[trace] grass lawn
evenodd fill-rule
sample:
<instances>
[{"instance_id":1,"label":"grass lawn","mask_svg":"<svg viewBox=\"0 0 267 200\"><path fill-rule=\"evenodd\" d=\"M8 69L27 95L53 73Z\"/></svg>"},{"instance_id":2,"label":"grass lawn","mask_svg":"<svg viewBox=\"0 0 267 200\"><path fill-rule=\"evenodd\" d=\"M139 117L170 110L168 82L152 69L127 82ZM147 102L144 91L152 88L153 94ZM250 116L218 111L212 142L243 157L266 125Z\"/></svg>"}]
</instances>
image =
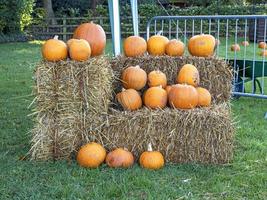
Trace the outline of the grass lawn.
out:
<instances>
[{"instance_id":1,"label":"grass lawn","mask_svg":"<svg viewBox=\"0 0 267 200\"><path fill-rule=\"evenodd\" d=\"M244 98L232 101L232 107L234 116L238 122L236 125L235 150L233 162L224 166L216 166L192 164L167 165L163 169L156 171L148 171L140 168L137 164L131 169L126 170L109 168L104 165L98 169L92 170L80 168L75 162L35 162L19 159L26 154L30 147L29 142L32 136L28 133L33 125L30 117L26 116L32 112L27 107L33 99L31 95L32 85L32 73L36 63L40 60L40 43L36 42L25 43L0 44L0 173L0 199L103 199L232 199L267 199L267 120L264 119L264 115L267 110L267 100Z\"/></svg>"}]
</instances>

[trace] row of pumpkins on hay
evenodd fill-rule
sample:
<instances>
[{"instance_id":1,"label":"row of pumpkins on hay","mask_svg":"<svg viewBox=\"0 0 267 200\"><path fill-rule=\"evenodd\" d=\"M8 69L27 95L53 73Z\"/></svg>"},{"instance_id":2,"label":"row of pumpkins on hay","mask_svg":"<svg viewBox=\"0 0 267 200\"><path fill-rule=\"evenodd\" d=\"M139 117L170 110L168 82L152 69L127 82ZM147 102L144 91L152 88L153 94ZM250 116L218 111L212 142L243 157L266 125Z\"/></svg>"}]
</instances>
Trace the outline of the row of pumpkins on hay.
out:
<instances>
[{"instance_id":1,"label":"row of pumpkins on hay","mask_svg":"<svg viewBox=\"0 0 267 200\"><path fill-rule=\"evenodd\" d=\"M159 70L151 71L147 76L147 73L137 65L138 66L131 66L123 70L121 78L123 87L122 91L116 95L118 101L124 109L132 111L141 108L143 104L147 107L151 109L164 108L168 105L173 108L184 109L190 109L194 108L198 106L210 106L211 102L211 96L210 92L206 88L198 87L199 81L199 73L196 67L190 64L185 64L180 70L177 76L175 85L167 85L167 78L165 74ZM139 91L147 85L150 87L143 93L143 101Z\"/></svg>"}]
</instances>

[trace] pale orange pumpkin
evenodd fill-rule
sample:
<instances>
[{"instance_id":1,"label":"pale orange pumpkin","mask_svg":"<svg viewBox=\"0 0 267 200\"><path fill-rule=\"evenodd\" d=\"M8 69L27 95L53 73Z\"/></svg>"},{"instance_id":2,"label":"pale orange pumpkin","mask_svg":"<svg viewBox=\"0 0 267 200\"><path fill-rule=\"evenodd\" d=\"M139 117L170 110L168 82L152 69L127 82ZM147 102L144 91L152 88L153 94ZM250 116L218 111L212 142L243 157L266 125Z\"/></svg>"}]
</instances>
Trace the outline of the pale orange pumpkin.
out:
<instances>
[{"instance_id":1,"label":"pale orange pumpkin","mask_svg":"<svg viewBox=\"0 0 267 200\"><path fill-rule=\"evenodd\" d=\"M78 39L76 39L72 38L68 40L67 43L68 48L72 42L76 40Z\"/></svg>"},{"instance_id":2,"label":"pale orange pumpkin","mask_svg":"<svg viewBox=\"0 0 267 200\"><path fill-rule=\"evenodd\" d=\"M235 44L231 45L231 51L240 51L240 47L239 44Z\"/></svg>"},{"instance_id":3,"label":"pale orange pumpkin","mask_svg":"<svg viewBox=\"0 0 267 200\"><path fill-rule=\"evenodd\" d=\"M175 108L184 109L188 109L195 108L198 104L198 94L197 90L193 86L184 84L175 84L177 85L173 85L169 93L168 97L169 101L169 105Z\"/></svg>"},{"instance_id":4,"label":"pale orange pumpkin","mask_svg":"<svg viewBox=\"0 0 267 200\"><path fill-rule=\"evenodd\" d=\"M143 152L140 157L139 160L139 164L140 162L141 167L148 169L155 170L162 168L164 165L164 158L160 151L153 151L152 146L149 142L147 151Z\"/></svg>"},{"instance_id":5,"label":"pale orange pumpkin","mask_svg":"<svg viewBox=\"0 0 267 200\"><path fill-rule=\"evenodd\" d=\"M108 153L106 157L106 162L109 167L116 168L127 168L131 167L134 163L134 158L133 154L126 149L120 148L118 148Z\"/></svg>"},{"instance_id":6,"label":"pale orange pumpkin","mask_svg":"<svg viewBox=\"0 0 267 200\"><path fill-rule=\"evenodd\" d=\"M261 41L258 45L258 47L262 49L267 48L267 44L266 43L262 41L262 43Z\"/></svg>"},{"instance_id":7,"label":"pale orange pumpkin","mask_svg":"<svg viewBox=\"0 0 267 200\"><path fill-rule=\"evenodd\" d=\"M124 54L128 57L134 57L143 55L147 50L147 44L145 40L141 37L137 36L131 36L127 38L126 38L124 42Z\"/></svg>"},{"instance_id":8,"label":"pale orange pumpkin","mask_svg":"<svg viewBox=\"0 0 267 200\"><path fill-rule=\"evenodd\" d=\"M210 106L211 102L211 96L210 92L206 89L201 87L197 87L196 89L198 93L198 106L201 106L206 107Z\"/></svg>"},{"instance_id":9,"label":"pale orange pumpkin","mask_svg":"<svg viewBox=\"0 0 267 200\"><path fill-rule=\"evenodd\" d=\"M180 70L176 79L176 82L182 84L187 84L191 85L195 87L197 87L199 83L199 73L197 69L194 65L189 64L185 64Z\"/></svg>"},{"instance_id":10,"label":"pale orange pumpkin","mask_svg":"<svg viewBox=\"0 0 267 200\"><path fill-rule=\"evenodd\" d=\"M126 90L123 88L122 92L118 93L116 96L116 97L118 101L122 106L125 110L136 110L142 107L142 100L140 95L136 90L132 89L128 89Z\"/></svg>"},{"instance_id":11,"label":"pale orange pumpkin","mask_svg":"<svg viewBox=\"0 0 267 200\"><path fill-rule=\"evenodd\" d=\"M171 40L170 40L166 46L165 53L170 56L182 56L184 53L185 47L184 43L179 40L173 39Z\"/></svg>"},{"instance_id":12,"label":"pale orange pumpkin","mask_svg":"<svg viewBox=\"0 0 267 200\"><path fill-rule=\"evenodd\" d=\"M151 87L160 86L160 85L164 88L166 87L167 83L167 78L165 74L159 70L153 70L155 71L151 71L148 75L148 83L149 87Z\"/></svg>"},{"instance_id":13,"label":"pale orange pumpkin","mask_svg":"<svg viewBox=\"0 0 267 200\"><path fill-rule=\"evenodd\" d=\"M80 166L88 168L97 168L105 159L106 155L106 151L103 146L97 143L93 142L91 142L81 147L77 155L77 161Z\"/></svg>"},{"instance_id":14,"label":"pale orange pumpkin","mask_svg":"<svg viewBox=\"0 0 267 200\"><path fill-rule=\"evenodd\" d=\"M249 46L249 42L247 41L242 41L241 44L243 46Z\"/></svg>"},{"instance_id":15,"label":"pale orange pumpkin","mask_svg":"<svg viewBox=\"0 0 267 200\"><path fill-rule=\"evenodd\" d=\"M150 37L148 41L147 42L147 49L149 54L152 55L156 56L157 54L157 56L162 55L164 55L166 46L168 44L169 40L167 37L159 35L155 35L151 37Z\"/></svg>"},{"instance_id":16,"label":"pale orange pumpkin","mask_svg":"<svg viewBox=\"0 0 267 200\"><path fill-rule=\"evenodd\" d=\"M58 36L56 36L52 39L50 39L45 42L42 47L42 55L45 60L50 61L55 61L64 60L66 59L68 55L68 51L67 46L63 41L58 39Z\"/></svg>"},{"instance_id":17,"label":"pale orange pumpkin","mask_svg":"<svg viewBox=\"0 0 267 200\"><path fill-rule=\"evenodd\" d=\"M146 85L147 81L147 76L146 72L137 65L138 66L131 66L123 70L122 75L122 79L123 87L127 89L131 88L136 90L140 90L141 89Z\"/></svg>"},{"instance_id":18,"label":"pale orange pumpkin","mask_svg":"<svg viewBox=\"0 0 267 200\"><path fill-rule=\"evenodd\" d=\"M267 50L262 50L260 53L261 56L266 57L267 55Z\"/></svg>"},{"instance_id":19,"label":"pale orange pumpkin","mask_svg":"<svg viewBox=\"0 0 267 200\"><path fill-rule=\"evenodd\" d=\"M90 57L91 53L91 49L89 44L86 40L82 39L71 39L72 41L67 42L69 43L68 48L69 46L69 55L72 60L80 61L84 61L88 59Z\"/></svg>"},{"instance_id":20,"label":"pale orange pumpkin","mask_svg":"<svg viewBox=\"0 0 267 200\"><path fill-rule=\"evenodd\" d=\"M195 56L204 57L212 56L214 53L215 46L216 42L214 37L212 35L206 34L202 34L200 35L196 35L190 38L188 42L188 49L191 55Z\"/></svg>"},{"instance_id":21,"label":"pale orange pumpkin","mask_svg":"<svg viewBox=\"0 0 267 200\"><path fill-rule=\"evenodd\" d=\"M78 39L83 39L87 40L91 48L91 55L93 56L97 56L102 54L105 48L106 44L106 36L105 32L101 26L92 22L88 23L84 23L80 25L75 29L74 33L73 38Z\"/></svg>"},{"instance_id":22,"label":"pale orange pumpkin","mask_svg":"<svg viewBox=\"0 0 267 200\"><path fill-rule=\"evenodd\" d=\"M163 109L162 108L166 107L167 101L167 92L160 86L156 86L158 87L151 87L146 90L143 96L144 105L149 108L154 109L159 108Z\"/></svg>"}]
</instances>

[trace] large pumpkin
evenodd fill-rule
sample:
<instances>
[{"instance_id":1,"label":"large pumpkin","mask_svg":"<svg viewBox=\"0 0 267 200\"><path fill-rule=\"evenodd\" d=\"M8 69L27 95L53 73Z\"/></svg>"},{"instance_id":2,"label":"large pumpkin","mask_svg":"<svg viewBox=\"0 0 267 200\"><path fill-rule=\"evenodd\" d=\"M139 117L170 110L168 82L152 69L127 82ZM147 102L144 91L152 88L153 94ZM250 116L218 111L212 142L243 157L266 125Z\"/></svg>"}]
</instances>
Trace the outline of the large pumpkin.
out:
<instances>
[{"instance_id":1,"label":"large pumpkin","mask_svg":"<svg viewBox=\"0 0 267 200\"><path fill-rule=\"evenodd\" d=\"M69 50L69 55L72 60L80 61L84 61L88 59L90 57L91 53L91 49L89 44L86 40L82 39L72 39L67 42Z\"/></svg>"},{"instance_id":2,"label":"large pumpkin","mask_svg":"<svg viewBox=\"0 0 267 200\"><path fill-rule=\"evenodd\" d=\"M68 55L68 51L67 46L63 41L58 39L58 36L56 36L52 39L50 39L45 42L42 47L42 55L45 60L50 61L57 61L66 59Z\"/></svg>"},{"instance_id":3,"label":"large pumpkin","mask_svg":"<svg viewBox=\"0 0 267 200\"><path fill-rule=\"evenodd\" d=\"M169 100L169 105L175 108L185 109L189 109L194 108L198 105L198 93L196 89L193 86L184 84L175 84L177 85L173 85L170 91L168 96Z\"/></svg>"},{"instance_id":4,"label":"large pumpkin","mask_svg":"<svg viewBox=\"0 0 267 200\"><path fill-rule=\"evenodd\" d=\"M99 166L105 159L106 155L106 151L103 147L103 146L97 143L93 142L91 142L81 147L77 155L77 161L80 166L90 168L95 168Z\"/></svg>"},{"instance_id":5,"label":"large pumpkin","mask_svg":"<svg viewBox=\"0 0 267 200\"><path fill-rule=\"evenodd\" d=\"M187 84L197 87L199 83L199 73L197 69L194 65L189 64L185 64L180 70L176 79L176 82L182 84Z\"/></svg>"},{"instance_id":6,"label":"large pumpkin","mask_svg":"<svg viewBox=\"0 0 267 200\"><path fill-rule=\"evenodd\" d=\"M123 87L127 89L131 88L137 90L139 90L143 88L146 84L147 80L147 76L146 72L137 65L138 66L131 66L123 70L122 77L122 79Z\"/></svg>"},{"instance_id":7,"label":"large pumpkin","mask_svg":"<svg viewBox=\"0 0 267 200\"><path fill-rule=\"evenodd\" d=\"M156 55L160 56L158 55L164 55L166 46L168 44L169 40L167 37L159 35L155 35L151 37L150 37L147 43L147 49L149 54L157 56Z\"/></svg>"},{"instance_id":8,"label":"large pumpkin","mask_svg":"<svg viewBox=\"0 0 267 200\"><path fill-rule=\"evenodd\" d=\"M260 42L258 45L258 47L262 49L267 48L267 43L263 42Z\"/></svg>"},{"instance_id":9,"label":"large pumpkin","mask_svg":"<svg viewBox=\"0 0 267 200\"><path fill-rule=\"evenodd\" d=\"M151 87L145 91L143 98L145 106L152 109L161 108L161 109L165 107L167 103L167 92L160 86L156 86L158 87Z\"/></svg>"},{"instance_id":10,"label":"large pumpkin","mask_svg":"<svg viewBox=\"0 0 267 200\"><path fill-rule=\"evenodd\" d=\"M211 102L211 96L210 92L207 89L200 87L195 88L197 89L198 95L198 106L202 106L206 107L210 106Z\"/></svg>"},{"instance_id":11,"label":"large pumpkin","mask_svg":"<svg viewBox=\"0 0 267 200\"><path fill-rule=\"evenodd\" d=\"M165 53L170 56L182 56L184 53L185 46L184 43L179 40L173 39L171 40L170 40L166 46Z\"/></svg>"},{"instance_id":12,"label":"large pumpkin","mask_svg":"<svg viewBox=\"0 0 267 200\"><path fill-rule=\"evenodd\" d=\"M133 154L126 149L120 148L118 148L108 153L106 157L106 162L109 167L117 168L119 167L126 168L131 167L134 163L134 158Z\"/></svg>"},{"instance_id":13,"label":"large pumpkin","mask_svg":"<svg viewBox=\"0 0 267 200\"><path fill-rule=\"evenodd\" d=\"M128 90L123 89L122 92L121 92L116 95L117 99L122 106L125 110L136 110L142 107L142 100L139 94L136 90L132 89L126 89Z\"/></svg>"},{"instance_id":14,"label":"large pumpkin","mask_svg":"<svg viewBox=\"0 0 267 200\"><path fill-rule=\"evenodd\" d=\"M137 36L131 36L127 38L126 38L124 42L124 52L127 57L134 57L143 55L147 50L147 44L145 40L141 37Z\"/></svg>"},{"instance_id":15,"label":"large pumpkin","mask_svg":"<svg viewBox=\"0 0 267 200\"><path fill-rule=\"evenodd\" d=\"M202 34L200 35L196 35L189 39L188 44L188 49L191 55L195 56L204 57L212 56L214 53L215 46L216 42L214 37L212 35L206 34Z\"/></svg>"},{"instance_id":16,"label":"large pumpkin","mask_svg":"<svg viewBox=\"0 0 267 200\"><path fill-rule=\"evenodd\" d=\"M83 39L87 40L90 45L91 49L91 55L93 56L97 56L102 54L105 48L106 44L106 36L105 32L101 26L92 22L88 23L86 23L82 24L75 29L74 33L73 38L78 39Z\"/></svg>"},{"instance_id":17,"label":"large pumpkin","mask_svg":"<svg viewBox=\"0 0 267 200\"><path fill-rule=\"evenodd\" d=\"M153 70L155 71L151 71L148 75L148 83L149 87L151 87L160 86L160 85L164 88L166 87L167 83L167 78L165 74L159 70Z\"/></svg>"}]
</instances>

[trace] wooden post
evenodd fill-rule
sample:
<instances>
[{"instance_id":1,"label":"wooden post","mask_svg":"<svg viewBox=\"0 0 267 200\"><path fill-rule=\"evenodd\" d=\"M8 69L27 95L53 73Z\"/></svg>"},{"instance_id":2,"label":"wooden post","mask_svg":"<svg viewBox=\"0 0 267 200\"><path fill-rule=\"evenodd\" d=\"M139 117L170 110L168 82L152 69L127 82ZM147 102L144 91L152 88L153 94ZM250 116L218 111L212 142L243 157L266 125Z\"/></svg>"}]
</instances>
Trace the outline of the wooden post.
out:
<instances>
[{"instance_id":1,"label":"wooden post","mask_svg":"<svg viewBox=\"0 0 267 200\"><path fill-rule=\"evenodd\" d=\"M67 34L66 36L67 31L66 22L66 17L64 14L63 19L63 40L66 41L67 39Z\"/></svg>"}]
</instances>

